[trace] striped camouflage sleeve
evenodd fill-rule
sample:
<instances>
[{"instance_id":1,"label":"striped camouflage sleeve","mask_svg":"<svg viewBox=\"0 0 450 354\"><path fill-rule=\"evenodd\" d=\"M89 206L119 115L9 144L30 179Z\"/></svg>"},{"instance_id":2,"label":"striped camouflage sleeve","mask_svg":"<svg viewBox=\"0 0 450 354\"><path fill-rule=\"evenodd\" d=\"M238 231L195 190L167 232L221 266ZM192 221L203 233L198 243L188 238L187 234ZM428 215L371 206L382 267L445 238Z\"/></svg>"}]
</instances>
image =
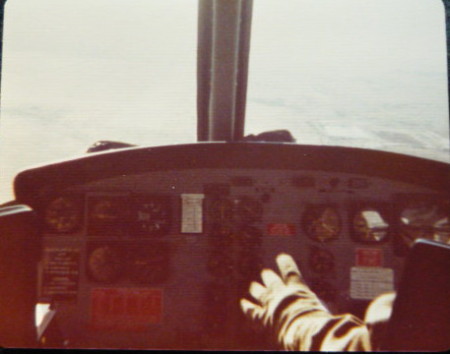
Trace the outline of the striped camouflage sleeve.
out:
<instances>
[{"instance_id":1,"label":"striped camouflage sleeve","mask_svg":"<svg viewBox=\"0 0 450 354\"><path fill-rule=\"evenodd\" d=\"M275 258L279 269L279 275L270 269L263 269L261 273L261 282L251 282L249 289L251 300L241 298L241 308L248 317L274 332L283 348L287 350L312 351L371 351L372 349L368 327L358 318L350 314L332 315L315 293L307 286L293 258L287 254L280 254Z\"/></svg>"},{"instance_id":2,"label":"striped camouflage sleeve","mask_svg":"<svg viewBox=\"0 0 450 354\"><path fill-rule=\"evenodd\" d=\"M321 310L303 311L304 305L297 306L303 299L299 298L281 311L279 321L278 338L280 342L286 350L312 351L371 351L370 335L367 327L361 320L354 316L349 314L339 315L333 315L325 310Z\"/></svg>"},{"instance_id":3,"label":"striped camouflage sleeve","mask_svg":"<svg viewBox=\"0 0 450 354\"><path fill-rule=\"evenodd\" d=\"M299 280L296 285L297 291L290 296L285 297L279 304L277 309L273 314L274 323L276 323L275 329L278 335L278 340L285 350L314 351L372 351L371 339L371 335L368 328L364 322L352 314L332 315L316 294L304 283Z\"/></svg>"}]
</instances>

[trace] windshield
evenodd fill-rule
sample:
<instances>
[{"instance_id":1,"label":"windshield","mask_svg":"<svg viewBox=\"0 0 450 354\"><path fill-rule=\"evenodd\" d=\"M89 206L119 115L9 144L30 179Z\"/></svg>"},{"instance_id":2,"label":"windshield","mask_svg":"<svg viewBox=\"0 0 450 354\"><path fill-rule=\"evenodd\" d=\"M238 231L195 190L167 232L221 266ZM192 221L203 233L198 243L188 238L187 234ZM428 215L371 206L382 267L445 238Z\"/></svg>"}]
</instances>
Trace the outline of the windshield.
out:
<instances>
[{"instance_id":1,"label":"windshield","mask_svg":"<svg viewBox=\"0 0 450 354\"><path fill-rule=\"evenodd\" d=\"M442 1L404 0L393 0L294 1L256 1L254 10L247 117L247 130L253 132L262 129L289 129L300 144L339 145L391 151L445 161L449 160L449 133L445 25L445 15Z\"/></svg>"},{"instance_id":2,"label":"windshield","mask_svg":"<svg viewBox=\"0 0 450 354\"><path fill-rule=\"evenodd\" d=\"M171 0L7 0L5 13L0 134L0 203L12 199L12 181L17 172L30 166L83 154L97 140L110 140L148 146L196 142L196 95L197 1ZM257 134L267 130L289 129L299 144L352 146L398 152L443 161L449 160L448 102L444 12L441 0L342 0L336 1L314 0L254 1L245 134Z\"/></svg>"}]
</instances>

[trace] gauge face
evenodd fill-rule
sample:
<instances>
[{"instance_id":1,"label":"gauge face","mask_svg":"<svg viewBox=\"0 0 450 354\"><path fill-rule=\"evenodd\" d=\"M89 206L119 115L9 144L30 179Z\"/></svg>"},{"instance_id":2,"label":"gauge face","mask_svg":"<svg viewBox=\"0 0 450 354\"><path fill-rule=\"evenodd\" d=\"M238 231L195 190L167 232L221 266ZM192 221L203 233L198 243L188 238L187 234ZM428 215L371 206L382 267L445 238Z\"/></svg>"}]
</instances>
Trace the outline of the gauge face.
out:
<instances>
[{"instance_id":1,"label":"gauge face","mask_svg":"<svg viewBox=\"0 0 450 354\"><path fill-rule=\"evenodd\" d=\"M358 241L365 242L379 242L383 241L387 238L389 225L383 218L380 212L375 209L368 208L366 209L362 209L356 212L353 217L352 223L354 239Z\"/></svg>"},{"instance_id":2,"label":"gauge face","mask_svg":"<svg viewBox=\"0 0 450 354\"><path fill-rule=\"evenodd\" d=\"M450 211L441 204L423 201L414 203L403 208L399 217L400 230L400 235L404 242L410 247L416 239L423 238L445 243L450 243Z\"/></svg>"},{"instance_id":3,"label":"gauge face","mask_svg":"<svg viewBox=\"0 0 450 354\"><path fill-rule=\"evenodd\" d=\"M305 231L310 238L322 242L331 240L337 238L341 229L341 220L335 207L329 206L317 206L309 206L305 211L303 215L302 224Z\"/></svg>"},{"instance_id":4,"label":"gauge face","mask_svg":"<svg viewBox=\"0 0 450 354\"><path fill-rule=\"evenodd\" d=\"M101 246L94 249L90 254L88 258L88 273L93 280L100 282L110 283L118 279L122 268L122 261L120 252L114 247L110 246Z\"/></svg>"},{"instance_id":5,"label":"gauge face","mask_svg":"<svg viewBox=\"0 0 450 354\"><path fill-rule=\"evenodd\" d=\"M134 234L150 236L159 236L167 234L170 228L171 222L171 214L169 201L163 198L148 198L145 200L136 200L133 208L132 233Z\"/></svg>"},{"instance_id":6,"label":"gauge face","mask_svg":"<svg viewBox=\"0 0 450 354\"><path fill-rule=\"evenodd\" d=\"M81 209L79 204L74 199L63 197L59 197L51 202L46 208L44 217L46 225L49 231L53 231L57 233L66 233L71 232L75 230L80 226L81 216Z\"/></svg>"},{"instance_id":7,"label":"gauge face","mask_svg":"<svg viewBox=\"0 0 450 354\"><path fill-rule=\"evenodd\" d=\"M328 273L334 269L334 258L331 252L323 248L313 247L311 250L309 261L310 266L313 271L319 273Z\"/></svg>"},{"instance_id":8,"label":"gauge face","mask_svg":"<svg viewBox=\"0 0 450 354\"><path fill-rule=\"evenodd\" d=\"M260 220L263 213L263 207L262 203L252 198L248 197L243 197L238 200L237 216L244 222L250 222L248 223L254 222Z\"/></svg>"},{"instance_id":9,"label":"gauge face","mask_svg":"<svg viewBox=\"0 0 450 354\"><path fill-rule=\"evenodd\" d=\"M103 199L94 204L93 210L92 210L90 215L92 219L99 221L107 222L111 222L116 221L119 217L119 206L116 200L110 199Z\"/></svg>"},{"instance_id":10,"label":"gauge face","mask_svg":"<svg viewBox=\"0 0 450 354\"><path fill-rule=\"evenodd\" d=\"M127 203L125 198L120 196L103 196L101 197L90 197L88 204L88 232L95 235L105 235L107 236L120 234L124 232L127 223L125 222L128 208Z\"/></svg>"},{"instance_id":11,"label":"gauge face","mask_svg":"<svg viewBox=\"0 0 450 354\"><path fill-rule=\"evenodd\" d=\"M167 279L169 272L169 263L168 248L162 244L152 244L154 245L136 246L131 248L128 253L128 262L129 274L132 281L143 284L158 284Z\"/></svg>"}]
</instances>

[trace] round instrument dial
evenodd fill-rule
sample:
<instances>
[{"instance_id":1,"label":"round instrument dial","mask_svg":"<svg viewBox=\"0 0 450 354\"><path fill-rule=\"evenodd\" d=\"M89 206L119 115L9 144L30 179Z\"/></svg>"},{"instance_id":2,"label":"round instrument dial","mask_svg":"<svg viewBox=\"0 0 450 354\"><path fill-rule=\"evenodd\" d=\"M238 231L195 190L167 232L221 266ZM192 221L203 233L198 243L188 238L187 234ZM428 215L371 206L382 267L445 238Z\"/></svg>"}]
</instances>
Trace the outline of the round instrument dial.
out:
<instances>
[{"instance_id":1,"label":"round instrument dial","mask_svg":"<svg viewBox=\"0 0 450 354\"><path fill-rule=\"evenodd\" d=\"M302 225L308 236L314 240L322 242L331 240L337 238L341 229L341 220L338 211L333 206L309 206L305 211L303 215Z\"/></svg>"},{"instance_id":2,"label":"round instrument dial","mask_svg":"<svg viewBox=\"0 0 450 354\"><path fill-rule=\"evenodd\" d=\"M99 282L103 282L110 283L118 279L122 268L122 261L121 256L117 249L113 247L109 246L101 246L94 249L90 254L88 258L88 273L92 279Z\"/></svg>"},{"instance_id":3,"label":"round instrument dial","mask_svg":"<svg viewBox=\"0 0 450 354\"><path fill-rule=\"evenodd\" d=\"M422 203L417 203L406 207L401 211L400 218L400 235L404 242L410 247L417 238L425 238L444 243L450 243L450 216L448 210L437 204L424 202Z\"/></svg>"},{"instance_id":4,"label":"round instrument dial","mask_svg":"<svg viewBox=\"0 0 450 354\"><path fill-rule=\"evenodd\" d=\"M127 221L128 205L127 199L123 196L100 196L102 197L95 196L88 199L88 233L93 235L112 236L116 236L124 234L126 232L128 225Z\"/></svg>"},{"instance_id":5,"label":"round instrument dial","mask_svg":"<svg viewBox=\"0 0 450 354\"><path fill-rule=\"evenodd\" d=\"M110 223L115 221L119 219L120 213L121 211L119 201L111 198L105 198L99 200L94 203L89 215L91 219L97 221Z\"/></svg>"},{"instance_id":6,"label":"round instrument dial","mask_svg":"<svg viewBox=\"0 0 450 354\"><path fill-rule=\"evenodd\" d=\"M364 209L357 212L354 216L352 222L354 238L358 241L367 242L380 242L386 239L388 234L388 228L389 226L383 218L380 212L374 209Z\"/></svg>"},{"instance_id":7,"label":"round instrument dial","mask_svg":"<svg viewBox=\"0 0 450 354\"><path fill-rule=\"evenodd\" d=\"M81 219L81 212L79 204L74 200L70 198L63 197L59 197L51 202L46 209L44 218L47 228L51 231L59 233L67 233L73 231L79 227Z\"/></svg>"},{"instance_id":8,"label":"round instrument dial","mask_svg":"<svg viewBox=\"0 0 450 354\"><path fill-rule=\"evenodd\" d=\"M154 236L160 236L166 234L169 230L171 223L170 219L171 215L169 205L166 201L154 198L156 199L149 199L145 201L141 201L136 203L134 211L134 219L132 225L132 232L143 235Z\"/></svg>"}]
</instances>

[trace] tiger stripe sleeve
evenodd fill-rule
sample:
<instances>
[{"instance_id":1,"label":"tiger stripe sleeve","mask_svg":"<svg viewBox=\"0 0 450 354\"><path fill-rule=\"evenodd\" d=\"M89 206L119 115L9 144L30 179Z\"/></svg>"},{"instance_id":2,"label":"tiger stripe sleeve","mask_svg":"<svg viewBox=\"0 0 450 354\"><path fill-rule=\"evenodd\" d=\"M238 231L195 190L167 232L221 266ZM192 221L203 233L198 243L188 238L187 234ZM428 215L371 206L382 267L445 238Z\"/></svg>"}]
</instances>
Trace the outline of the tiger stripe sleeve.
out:
<instances>
[{"instance_id":1,"label":"tiger stripe sleeve","mask_svg":"<svg viewBox=\"0 0 450 354\"><path fill-rule=\"evenodd\" d=\"M294 302L281 311L278 329L278 339L285 350L312 351L370 351L372 350L368 328L360 319L350 314L338 315L331 315L328 311L320 309L321 310L305 311L301 309L305 306L298 303L303 301L299 298Z\"/></svg>"}]
</instances>

